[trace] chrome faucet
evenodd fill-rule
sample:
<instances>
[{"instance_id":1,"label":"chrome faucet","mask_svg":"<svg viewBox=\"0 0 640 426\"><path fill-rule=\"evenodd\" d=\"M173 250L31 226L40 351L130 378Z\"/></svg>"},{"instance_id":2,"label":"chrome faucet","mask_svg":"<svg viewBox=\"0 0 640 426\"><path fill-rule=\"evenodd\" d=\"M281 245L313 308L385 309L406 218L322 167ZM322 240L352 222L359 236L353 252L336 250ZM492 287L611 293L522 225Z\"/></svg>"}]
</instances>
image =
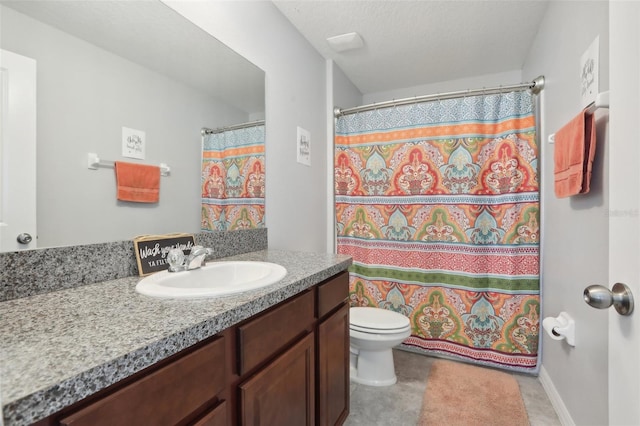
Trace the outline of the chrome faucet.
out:
<instances>
[{"instance_id":1,"label":"chrome faucet","mask_svg":"<svg viewBox=\"0 0 640 426\"><path fill-rule=\"evenodd\" d=\"M213 253L213 249L200 246L194 246L191 250L189 255L185 257L184 253L179 249L173 249L168 252L167 259L169 265L168 272L175 272L186 271L200 268L203 264L206 256Z\"/></svg>"}]
</instances>

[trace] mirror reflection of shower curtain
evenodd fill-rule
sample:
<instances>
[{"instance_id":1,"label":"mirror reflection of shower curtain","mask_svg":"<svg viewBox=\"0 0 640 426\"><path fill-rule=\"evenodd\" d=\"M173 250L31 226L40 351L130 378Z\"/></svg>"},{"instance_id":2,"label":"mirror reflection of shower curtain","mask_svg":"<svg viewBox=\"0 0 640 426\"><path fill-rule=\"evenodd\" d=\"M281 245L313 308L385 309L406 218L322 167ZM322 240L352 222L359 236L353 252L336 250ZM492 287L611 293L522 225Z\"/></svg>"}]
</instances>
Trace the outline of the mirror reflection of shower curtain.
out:
<instances>
[{"instance_id":1,"label":"mirror reflection of shower curtain","mask_svg":"<svg viewBox=\"0 0 640 426\"><path fill-rule=\"evenodd\" d=\"M265 227L264 209L265 205L265 126L263 124L232 130L203 135L202 170L201 177L202 187L201 191L202 197L201 230L233 230Z\"/></svg>"},{"instance_id":2,"label":"mirror reflection of shower curtain","mask_svg":"<svg viewBox=\"0 0 640 426\"><path fill-rule=\"evenodd\" d=\"M413 333L402 345L408 350L456 358L511 370L536 371L538 362L539 318L539 213L538 156L533 96L527 90L493 95L475 96L386 108L341 116L336 123L335 182L338 253L350 255L354 260L350 276L351 306L371 306L400 312L410 318Z\"/></svg>"}]
</instances>

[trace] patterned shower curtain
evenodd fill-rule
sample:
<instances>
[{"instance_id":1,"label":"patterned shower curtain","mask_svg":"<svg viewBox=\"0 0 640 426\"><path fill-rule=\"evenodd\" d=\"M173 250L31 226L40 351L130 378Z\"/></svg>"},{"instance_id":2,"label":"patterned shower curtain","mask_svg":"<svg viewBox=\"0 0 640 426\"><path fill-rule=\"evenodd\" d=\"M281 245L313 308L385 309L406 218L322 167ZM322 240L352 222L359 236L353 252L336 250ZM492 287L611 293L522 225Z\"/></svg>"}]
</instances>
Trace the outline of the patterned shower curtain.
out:
<instances>
[{"instance_id":1,"label":"patterned shower curtain","mask_svg":"<svg viewBox=\"0 0 640 426\"><path fill-rule=\"evenodd\" d=\"M201 230L232 230L264 227L265 173L265 144L265 125L259 125L235 130L228 130L218 133L209 134L203 137L202 170L201 176L202 184L202 201Z\"/></svg>"},{"instance_id":2,"label":"patterned shower curtain","mask_svg":"<svg viewBox=\"0 0 640 426\"><path fill-rule=\"evenodd\" d=\"M539 327L539 204L538 160L533 99L528 90L392 107L342 116L336 124L335 180L338 253L351 255L355 261L350 271L350 296L352 306L371 306L401 312L410 319L413 334L402 344L407 350L455 358L512 370L533 371L537 368Z\"/></svg>"}]
</instances>

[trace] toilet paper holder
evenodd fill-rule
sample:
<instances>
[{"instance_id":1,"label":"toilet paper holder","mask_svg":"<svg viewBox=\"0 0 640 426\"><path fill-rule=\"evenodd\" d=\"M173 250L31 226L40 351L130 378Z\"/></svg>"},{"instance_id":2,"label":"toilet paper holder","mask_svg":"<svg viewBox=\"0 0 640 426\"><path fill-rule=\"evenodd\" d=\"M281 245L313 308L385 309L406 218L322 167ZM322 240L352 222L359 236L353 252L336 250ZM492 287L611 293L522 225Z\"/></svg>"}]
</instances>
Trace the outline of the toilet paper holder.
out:
<instances>
[{"instance_id":1,"label":"toilet paper holder","mask_svg":"<svg viewBox=\"0 0 640 426\"><path fill-rule=\"evenodd\" d=\"M566 339L567 344L575 348L575 322L569 314L561 311L558 317L550 317L544 318L542 322L543 328L552 339L557 340L561 340Z\"/></svg>"},{"instance_id":2,"label":"toilet paper holder","mask_svg":"<svg viewBox=\"0 0 640 426\"><path fill-rule=\"evenodd\" d=\"M603 286L599 285L591 285L585 288L583 295L586 303L593 307L600 309L606 309L613 305L618 313L625 316L630 315L633 311L634 305L632 293L628 286L622 283L615 283L611 290L610 290Z\"/></svg>"}]
</instances>

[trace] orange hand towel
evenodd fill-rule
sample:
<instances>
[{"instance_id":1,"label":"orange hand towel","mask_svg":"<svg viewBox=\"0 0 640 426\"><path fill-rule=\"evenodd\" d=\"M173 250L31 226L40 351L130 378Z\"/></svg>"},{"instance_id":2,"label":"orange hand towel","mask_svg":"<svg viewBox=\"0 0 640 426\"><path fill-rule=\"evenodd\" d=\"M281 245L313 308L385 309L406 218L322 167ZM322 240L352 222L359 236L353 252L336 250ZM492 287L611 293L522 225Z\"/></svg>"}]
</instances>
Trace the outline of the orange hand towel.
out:
<instances>
[{"instance_id":1,"label":"orange hand towel","mask_svg":"<svg viewBox=\"0 0 640 426\"><path fill-rule=\"evenodd\" d=\"M554 161L554 183L555 193L558 198L589 192L593 161L595 156L596 136L594 116L585 109L557 132L555 136Z\"/></svg>"},{"instance_id":2,"label":"orange hand towel","mask_svg":"<svg viewBox=\"0 0 640 426\"><path fill-rule=\"evenodd\" d=\"M160 168L156 166L128 163L116 161L114 165L116 178L117 192L117 199L123 201L146 203L157 203L159 199L160 175Z\"/></svg>"}]
</instances>

